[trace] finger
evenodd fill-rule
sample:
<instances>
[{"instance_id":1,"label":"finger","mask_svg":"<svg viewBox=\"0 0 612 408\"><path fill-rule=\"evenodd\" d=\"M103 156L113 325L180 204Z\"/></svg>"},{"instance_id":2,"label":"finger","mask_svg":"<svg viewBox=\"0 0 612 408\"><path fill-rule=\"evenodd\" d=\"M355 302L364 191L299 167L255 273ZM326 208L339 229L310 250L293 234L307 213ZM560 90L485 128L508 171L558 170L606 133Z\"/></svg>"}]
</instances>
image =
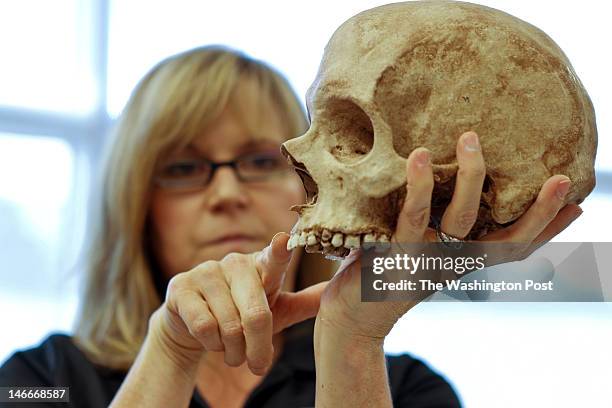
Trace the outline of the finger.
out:
<instances>
[{"instance_id":1,"label":"finger","mask_svg":"<svg viewBox=\"0 0 612 408\"><path fill-rule=\"evenodd\" d=\"M533 252L541 246L549 241L564 230L579 217L583 212L579 206L574 204L568 204L560 210L557 215L535 239L530 249L530 253Z\"/></svg>"},{"instance_id":2,"label":"finger","mask_svg":"<svg viewBox=\"0 0 612 408\"><path fill-rule=\"evenodd\" d=\"M431 199L434 184L429 151L425 148L416 148L409 156L407 160L406 167L407 176L406 195L403 206L398 216L397 224L395 233L393 237L393 242L422 242L424 234L429 222Z\"/></svg>"},{"instance_id":3,"label":"finger","mask_svg":"<svg viewBox=\"0 0 612 408\"><path fill-rule=\"evenodd\" d=\"M207 303L199 293L189 290L184 290L176 298L176 308L181 318L187 327L190 334L196 339L209 351L223 351L224 348L220 338L217 322L210 310Z\"/></svg>"},{"instance_id":4,"label":"finger","mask_svg":"<svg viewBox=\"0 0 612 408\"><path fill-rule=\"evenodd\" d=\"M509 236L512 242L516 242L531 243L546 227L556 216L560 209L565 205L564 199L570 187L571 183L570 179L566 176L562 175L554 175L547 180L543 185L535 201L529 208L515 223L508 227Z\"/></svg>"},{"instance_id":5,"label":"finger","mask_svg":"<svg viewBox=\"0 0 612 408\"><path fill-rule=\"evenodd\" d=\"M297 292L281 292L276 303L272 309L273 313L273 332L277 333L292 325L316 316L319 310L321 296L329 281L324 281L304 289Z\"/></svg>"},{"instance_id":6,"label":"finger","mask_svg":"<svg viewBox=\"0 0 612 408\"><path fill-rule=\"evenodd\" d=\"M256 268L259 273L266 294L271 295L280 290L285 273L291 260L293 251L287 250L287 243L289 238L289 234L282 232L278 232L272 239L270 244L261 251L255 254L255 264Z\"/></svg>"},{"instance_id":7,"label":"finger","mask_svg":"<svg viewBox=\"0 0 612 408\"><path fill-rule=\"evenodd\" d=\"M451 201L443 215L440 227L445 233L458 238L463 238L468 235L478 217L478 213L484 180L486 175L485 163L476 132L471 131L463 134L457 143L456 154L459 167L455 187Z\"/></svg>"},{"instance_id":8,"label":"finger","mask_svg":"<svg viewBox=\"0 0 612 408\"><path fill-rule=\"evenodd\" d=\"M231 296L230 290L218 262L206 262L199 267L203 269L199 275L199 287L204 298L207 302L210 310L217 321L221 338L225 351L224 357L227 364L231 366L237 366L243 363L245 359L245 341L239 313Z\"/></svg>"},{"instance_id":9,"label":"finger","mask_svg":"<svg viewBox=\"0 0 612 408\"><path fill-rule=\"evenodd\" d=\"M260 277L252 262L252 258L240 254L232 253L225 257L221 263L231 290L232 297L239 312L246 345L246 358L249 367L254 374L263 375L267 367L272 364L273 356L272 333L272 316Z\"/></svg>"}]
</instances>

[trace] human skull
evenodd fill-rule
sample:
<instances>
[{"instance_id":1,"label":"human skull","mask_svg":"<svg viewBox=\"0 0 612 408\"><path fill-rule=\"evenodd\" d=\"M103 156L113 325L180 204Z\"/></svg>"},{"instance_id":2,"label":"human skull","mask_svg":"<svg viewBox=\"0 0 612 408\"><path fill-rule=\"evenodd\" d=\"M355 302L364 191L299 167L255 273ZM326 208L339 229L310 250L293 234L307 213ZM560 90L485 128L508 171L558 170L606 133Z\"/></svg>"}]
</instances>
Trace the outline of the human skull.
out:
<instances>
[{"instance_id":1,"label":"human skull","mask_svg":"<svg viewBox=\"0 0 612 408\"><path fill-rule=\"evenodd\" d=\"M555 174L565 174L573 181L565 203L580 203L595 188L594 165L597 137L592 103L564 53L546 34L526 22L495 9L463 2L429 1L390 4L365 11L349 19L336 30L326 47L318 73L306 96L312 124L306 134L283 143L282 150L302 178L308 197L306 204L292 207L300 215L287 247L305 246L307 252L318 252L341 257L364 242L388 241L394 231L397 217L406 195L405 160L413 149L423 146L430 150L435 183L432 204L432 217L440 217L451 199L458 167L455 153L457 140L464 131L475 130L479 136L487 171L477 222L467 239L477 239L488 232L507 226L521 216L534 201L545 180Z\"/></svg>"}]
</instances>

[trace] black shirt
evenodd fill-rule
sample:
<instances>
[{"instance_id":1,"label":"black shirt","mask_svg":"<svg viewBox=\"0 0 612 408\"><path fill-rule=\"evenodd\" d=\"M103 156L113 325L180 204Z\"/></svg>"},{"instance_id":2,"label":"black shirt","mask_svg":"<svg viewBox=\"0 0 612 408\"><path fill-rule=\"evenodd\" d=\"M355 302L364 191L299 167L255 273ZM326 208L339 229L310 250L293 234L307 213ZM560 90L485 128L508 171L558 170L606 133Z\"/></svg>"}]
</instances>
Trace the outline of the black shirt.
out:
<instances>
[{"instance_id":1,"label":"black shirt","mask_svg":"<svg viewBox=\"0 0 612 408\"><path fill-rule=\"evenodd\" d=\"M0 407L15 407L24 408L30 405L37 408L57 407L83 407L90 408L107 407L118 390L127 373L92 364L66 334L55 333L50 335L36 347L14 353L0 368L0 387L15 386L70 386L70 403L0 403ZM282 353L262 382L254 390L245 403L244 407L313 407L315 402L315 370L313 340L314 319L309 319L284 330L285 341ZM441 376L433 371L423 362L406 354L386 357L390 386L394 407L432 408L461 407L459 399L449 383ZM195 388L189 408L204 408L209 406Z\"/></svg>"}]
</instances>

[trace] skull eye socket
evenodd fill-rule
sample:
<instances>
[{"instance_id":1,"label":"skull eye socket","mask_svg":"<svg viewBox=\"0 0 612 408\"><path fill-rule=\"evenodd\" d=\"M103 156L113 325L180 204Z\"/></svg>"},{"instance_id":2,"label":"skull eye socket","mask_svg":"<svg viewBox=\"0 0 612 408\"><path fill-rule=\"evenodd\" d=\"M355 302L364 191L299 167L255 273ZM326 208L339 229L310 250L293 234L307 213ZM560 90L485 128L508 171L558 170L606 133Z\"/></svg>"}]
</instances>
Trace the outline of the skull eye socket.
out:
<instances>
[{"instance_id":1,"label":"skull eye socket","mask_svg":"<svg viewBox=\"0 0 612 408\"><path fill-rule=\"evenodd\" d=\"M327 102L327 108L322 121L322 131L328 134L329 143L328 148L331 154L339 161L345 163L352 163L360 160L364 157L372 150L374 139L374 133L372 124L368 116L358 105L351 101L340 99L333 99Z\"/></svg>"}]
</instances>

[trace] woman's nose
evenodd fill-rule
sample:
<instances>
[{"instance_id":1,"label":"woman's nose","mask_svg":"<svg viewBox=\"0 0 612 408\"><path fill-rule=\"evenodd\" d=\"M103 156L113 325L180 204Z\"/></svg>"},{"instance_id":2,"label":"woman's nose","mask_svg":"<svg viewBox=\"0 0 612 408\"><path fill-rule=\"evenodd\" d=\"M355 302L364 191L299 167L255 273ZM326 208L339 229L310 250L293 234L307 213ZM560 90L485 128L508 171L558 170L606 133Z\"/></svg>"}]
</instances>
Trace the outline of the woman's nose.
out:
<instances>
[{"instance_id":1,"label":"woman's nose","mask_svg":"<svg viewBox=\"0 0 612 408\"><path fill-rule=\"evenodd\" d=\"M207 196L207 205L213 210L220 210L232 208L244 208L248 203L248 195L244 185L240 180L234 169L228 166L218 168L211 180L205 192Z\"/></svg>"}]
</instances>

